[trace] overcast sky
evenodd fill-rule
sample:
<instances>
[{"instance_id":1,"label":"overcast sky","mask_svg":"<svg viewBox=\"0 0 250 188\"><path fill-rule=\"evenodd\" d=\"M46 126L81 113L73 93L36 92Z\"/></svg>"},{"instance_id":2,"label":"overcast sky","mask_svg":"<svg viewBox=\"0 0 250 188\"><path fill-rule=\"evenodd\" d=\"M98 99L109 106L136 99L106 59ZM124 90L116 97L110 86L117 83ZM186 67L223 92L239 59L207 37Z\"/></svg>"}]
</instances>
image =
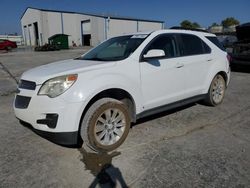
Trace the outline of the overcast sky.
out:
<instances>
[{"instance_id":1,"label":"overcast sky","mask_svg":"<svg viewBox=\"0 0 250 188\"><path fill-rule=\"evenodd\" d=\"M250 1L248 0L199 0L151 0L109 0L1 0L0 5L0 34L13 33L20 33L21 31L20 20L21 16L27 7L31 7L47 9L71 11L104 14L112 14L120 16L126 16L138 18L151 19L164 21L167 27L178 26L180 22L187 19L193 22L198 22L203 27L209 26L214 22L219 23L227 17L234 17L242 23L250 22Z\"/></svg>"}]
</instances>

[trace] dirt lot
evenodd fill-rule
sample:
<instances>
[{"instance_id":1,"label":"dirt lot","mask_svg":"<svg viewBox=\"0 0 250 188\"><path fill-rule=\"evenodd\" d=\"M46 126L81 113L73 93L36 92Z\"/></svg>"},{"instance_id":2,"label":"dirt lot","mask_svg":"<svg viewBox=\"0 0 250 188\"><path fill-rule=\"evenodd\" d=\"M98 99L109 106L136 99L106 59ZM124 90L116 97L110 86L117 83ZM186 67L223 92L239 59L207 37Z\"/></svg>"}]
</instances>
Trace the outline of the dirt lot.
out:
<instances>
[{"instance_id":1,"label":"dirt lot","mask_svg":"<svg viewBox=\"0 0 250 188\"><path fill-rule=\"evenodd\" d=\"M21 51L4 54L0 54L0 99L0 187L90 187L127 187L250 187L250 73L245 68L232 73L231 82L227 91L224 103L216 108L208 107L197 104L188 106L141 120L131 128L129 136L123 145L114 153L98 155L94 153L88 153L81 149L65 148L54 144L38 136L20 124L14 116L12 105L16 84L14 79L8 74L7 69L14 78L19 78L22 72L30 68L57 60L66 59L76 57L83 53L83 48L65 51L51 52L43 52Z\"/></svg>"}]
</instances>

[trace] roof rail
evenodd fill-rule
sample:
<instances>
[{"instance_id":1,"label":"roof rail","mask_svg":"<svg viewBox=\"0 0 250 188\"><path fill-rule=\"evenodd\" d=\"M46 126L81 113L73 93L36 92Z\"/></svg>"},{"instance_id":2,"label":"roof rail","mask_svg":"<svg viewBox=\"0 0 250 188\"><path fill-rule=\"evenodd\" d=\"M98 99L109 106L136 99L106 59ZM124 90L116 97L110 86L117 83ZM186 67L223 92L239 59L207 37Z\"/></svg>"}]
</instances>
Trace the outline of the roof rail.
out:
<instances>
[{"instance_id":1,"label":"roof rail","mask_svg":"<svg viewBox=\"0 0 250 188\"><path fill-rule=\"evenodd\" d=\"M197 31L201 32L210 33L206 30L201 29L187 28L176 26L169 28L171 29L182 30L186 30Z\"/></svg>"}]
</instances>

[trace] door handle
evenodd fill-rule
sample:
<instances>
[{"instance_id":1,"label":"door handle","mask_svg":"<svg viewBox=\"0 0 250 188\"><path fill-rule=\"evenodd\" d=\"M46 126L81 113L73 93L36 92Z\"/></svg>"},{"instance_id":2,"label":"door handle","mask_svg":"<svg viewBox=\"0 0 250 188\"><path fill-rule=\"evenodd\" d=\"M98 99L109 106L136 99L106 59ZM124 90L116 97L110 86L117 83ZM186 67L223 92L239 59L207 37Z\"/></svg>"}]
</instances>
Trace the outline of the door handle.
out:
<instances>
[{"instance_id":1,"label":"door handle","mask_svg":"<svg viewBox=\"0 0 250 188\"><path fill-rule=\"evenodd\" d=\"M212 61L214 59L207 59L208 62Z\"/></svg>"},{"instance_id":2,"label":"door handle","mask_svg":"<svg viewBox=\"0 0 250 188\"><path fill-rule=\"evenodd\" d=\"M180 68L184 66L184 64L182 63L177 63L175 67L178 68Z\"/></svg>"}]
</instances>

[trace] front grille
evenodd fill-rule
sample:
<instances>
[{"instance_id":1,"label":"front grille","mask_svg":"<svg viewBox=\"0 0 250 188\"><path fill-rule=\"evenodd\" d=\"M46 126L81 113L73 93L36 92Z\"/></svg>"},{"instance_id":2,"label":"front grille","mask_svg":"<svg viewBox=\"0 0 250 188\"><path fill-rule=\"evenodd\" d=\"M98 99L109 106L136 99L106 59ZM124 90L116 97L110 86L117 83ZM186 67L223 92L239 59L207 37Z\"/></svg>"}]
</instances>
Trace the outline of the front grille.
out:
<instances>
[{"instance_id":1,"label":"front grille","mask_svg":"<svg viewBox=\"0 0 250 188\"><path fill-rule=\"evenodd\" d=\"M25 109L27 108L30 102L31 98L32 97L20 96L22 95L17 95L15 101L15 106L16 108Z\"/></svg>"},{"instance_id":2,"label":"front grille","mask_svg":"<svg viewBox=\"0 0 250 188\"><path fill-rule=\"evenodd\" d=\"M35 90L36 88L36 83L31 81L24 80L20 80L18 87L24 89L31 90Z\"/></svg>"}]
</instances>

